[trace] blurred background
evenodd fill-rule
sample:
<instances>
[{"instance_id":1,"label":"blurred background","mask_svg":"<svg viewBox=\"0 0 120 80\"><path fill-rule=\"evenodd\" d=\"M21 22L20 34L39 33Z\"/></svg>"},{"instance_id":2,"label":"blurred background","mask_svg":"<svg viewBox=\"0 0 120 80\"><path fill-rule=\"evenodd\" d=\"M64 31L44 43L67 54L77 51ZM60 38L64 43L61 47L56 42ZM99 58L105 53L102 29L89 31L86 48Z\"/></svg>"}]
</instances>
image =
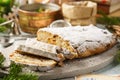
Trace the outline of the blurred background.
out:
<instances>
[{"instance_id":1,"label":"blurred background","mask_svg":"<svg viewBox=\"0 0 120 80\"><path fill-rule=\"evenodd\" d=\"M87 25L92 24L96 25L96 18L99 18L100 16L99 14L105 15L109 16L120 17L120 0L0 0L0 33L4 33L10 35L20 35L21 33L36 34L36 33L39 28L48 27L53 21L58 20L64 20L68 22L73 26L78 25ZM81 8L74 8L70 9L70 6L78 6ZM119 19L116 20L112 19L113 22L118 24ZM105 21L108 26L108 23L112 23L109 21ZM83 7L80 6L84 6L86 10L85 11ZM73 10L75 12L71 13L73 12L69 12ZM81 2L83 1L89 1L87 2ZM48 4L48 3L52 3L53 4ZM102 24L106 24L104 23L102 22ZM106 19L105 17L104 21ZM79 18L74 18L77 17ZM98 5L95 5L96 4Z\"/></svg>"}]
</instances>

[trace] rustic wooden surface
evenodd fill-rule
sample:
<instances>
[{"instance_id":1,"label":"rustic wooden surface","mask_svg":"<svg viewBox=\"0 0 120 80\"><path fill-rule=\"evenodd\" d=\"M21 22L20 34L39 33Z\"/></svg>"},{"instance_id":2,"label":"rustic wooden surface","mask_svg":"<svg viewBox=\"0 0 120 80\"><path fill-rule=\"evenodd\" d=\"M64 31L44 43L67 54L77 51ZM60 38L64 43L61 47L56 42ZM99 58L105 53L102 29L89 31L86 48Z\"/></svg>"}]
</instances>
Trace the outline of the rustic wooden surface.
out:
<instances>
[{"instance_id":1,"label":"rustic wooden surface","mask_svg":"<svg viewBox=\"0 0 120 80\"><path fill-rule=\"evenodd\" d=\"M103 68L109 64L112 63L113 60L116 52L118 50L115 45L114 47L105 52L101 54L97 55L82 59L77 59L66 61L64 66L62 67L58 67L58 66L53 69L46 72L35 72L40 76L40 80L45 80L56 79L63 78L72 77L78 75L84 74L96 71L97 70L99 70ZM13 52L16 45L17 45L19 44L14 44L14 45L5 49L2 49L2 51L7 59L7 64L5 65L9 64L9 54ZM18 43L23 43L24 41L23 42L19 41L21 42L18 41Z\"/></svg>"}]
</instances>

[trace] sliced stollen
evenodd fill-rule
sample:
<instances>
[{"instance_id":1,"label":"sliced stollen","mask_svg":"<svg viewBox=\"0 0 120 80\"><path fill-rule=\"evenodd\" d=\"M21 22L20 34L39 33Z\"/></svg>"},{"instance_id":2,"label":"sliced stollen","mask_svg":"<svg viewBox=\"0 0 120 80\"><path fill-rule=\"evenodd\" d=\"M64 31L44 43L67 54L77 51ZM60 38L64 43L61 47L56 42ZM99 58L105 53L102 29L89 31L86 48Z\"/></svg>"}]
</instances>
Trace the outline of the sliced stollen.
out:
<instances>
[{"instance_id":1,"label":"sliced stollen","mask_svg":"<svg viewBox=\"0 0 120 80\"><path fill-rule=\"evenodd\" d=\"M59 46L60 47L64 48L71 52L72 53L64 54L65 58L70 59L76 58L80 58L90 56L96 54L101 53L109 49L115 45L116 43L116 36L108 31L109 30L103 29L101 29L95 26L91 25L87 26L83 26L85 27L79 26L71 27L55 28L43 28L38 30L37 35L37 40L43 42Z\"/></svg>"},{"instance_id":2,"label":"sliced stollen","mask_svg":"<svg viewBox=\"0 0 120 80\"><path fill-rule=\"evenodd\" d=\"M12 52L14 53L10 54L10 60L18 64L20 64L32 70L46 71L51 69L54 68L57 63L56 61L45 58L43 58L39 56L28 55L19 53L20 52Z\"/></svg>"},{"instance_id":3,"label":"sliced stollen","mask_svg":"<svg viewBox=\"0 0 120 80\"><path fill-rule=\"evenodd\" d=\"M30 54L44 57L52 59L58 61L63 61L64 59L64 57L62 53L65 52L63 53L68 52L64 50L66 49L63 49L55 45L53 45L46 43L38 41L37 40L36 38L28 38L25 43L24 45L19 45L16 50L20 52L25 52L26 54Z\"/></svg>"}]
</instances>

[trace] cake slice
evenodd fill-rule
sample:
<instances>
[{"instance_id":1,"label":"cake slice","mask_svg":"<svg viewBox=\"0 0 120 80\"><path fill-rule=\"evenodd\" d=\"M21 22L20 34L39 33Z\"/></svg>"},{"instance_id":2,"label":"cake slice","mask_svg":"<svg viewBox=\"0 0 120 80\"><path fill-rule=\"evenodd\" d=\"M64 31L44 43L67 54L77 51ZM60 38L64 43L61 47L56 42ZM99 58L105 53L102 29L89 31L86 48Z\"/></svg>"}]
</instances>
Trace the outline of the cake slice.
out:
<instances>
[{"instance_id":1,"label":"cake slice","mask_svg":"<svg viewBox=\"0 0 120 80\"><path fill-rule=\"evenodd\" d=\"M91 25L87 26L83 26L85 27L80 26L72 27L55 28L43 28L38 30L37 35L37 40L43 42L58 46L62 48L64 48L70 52L71 53L63 54L67 60L68 59L79 58L90 56L96 54L101 53L109 49L115 45L116 43L116 36L108 31L109 30L103 29L101 29L95 26Z\"/></svg>"},{"instance_id":2,"label":"cake slice","mask_svg":"<svg viewBox=\"0 0 120 80\"><path fill-rule=\"evenodd\" d=\"M23 52L27 54L30 54L44 57L52 59L56 61L64 61L65 59L63 53L69 53L66 49L59 47L58 46L46 43L45 42L37 41L36 38L28 38L25 43L26 44L20 45L16 48L16 51Z\"/></svg>"},{"instance_id":3,"label":"cake slice","mask_svg":"<svg viewBox=\"0 0 120 80\"><path fill-rule=\"evenodd\" d=\"M32 70L46 71L51 69L54 68L57 63L56 61L45 58L38 56L31 55L22 53L22 54L19 52L12 52L14 53L10 54L10 60L18 64L20 64Z\"/></svg>"}]
</instances>

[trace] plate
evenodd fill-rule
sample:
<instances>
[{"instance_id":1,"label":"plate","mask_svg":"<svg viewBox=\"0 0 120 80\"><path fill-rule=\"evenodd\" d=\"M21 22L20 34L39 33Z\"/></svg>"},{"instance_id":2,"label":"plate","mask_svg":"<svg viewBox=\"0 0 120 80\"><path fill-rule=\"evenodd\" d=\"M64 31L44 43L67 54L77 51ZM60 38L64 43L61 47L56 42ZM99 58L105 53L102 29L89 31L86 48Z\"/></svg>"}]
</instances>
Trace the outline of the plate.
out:
<instances>
[{"instance_id":1,"label":"plate","mask_svg":"<svg viewBox=\"0 0 120 80\"><path fill-rule=\"evenodd\" d=\"M107 51L100 54L99 54L89 57L81 59L77 59L65 61L64 65L61 67L57 66L51 70L50 70L46 72L35 72L36 74L40 76L40 80L46 80L55 79L64 78L71 77L83 74L88 74L86 73L94 72L98 70L100 70L106 66L113 62L114 58L114 55L115 57L117 51L118 51L117 45L112 48L108 50ZM10 46L12 47L8 47L8 48L3 50L4 54L6 54L7 59L9 55L7 54L9 54L15 49L12 49L16 46Z\"/></svg>"}]
</instances>

